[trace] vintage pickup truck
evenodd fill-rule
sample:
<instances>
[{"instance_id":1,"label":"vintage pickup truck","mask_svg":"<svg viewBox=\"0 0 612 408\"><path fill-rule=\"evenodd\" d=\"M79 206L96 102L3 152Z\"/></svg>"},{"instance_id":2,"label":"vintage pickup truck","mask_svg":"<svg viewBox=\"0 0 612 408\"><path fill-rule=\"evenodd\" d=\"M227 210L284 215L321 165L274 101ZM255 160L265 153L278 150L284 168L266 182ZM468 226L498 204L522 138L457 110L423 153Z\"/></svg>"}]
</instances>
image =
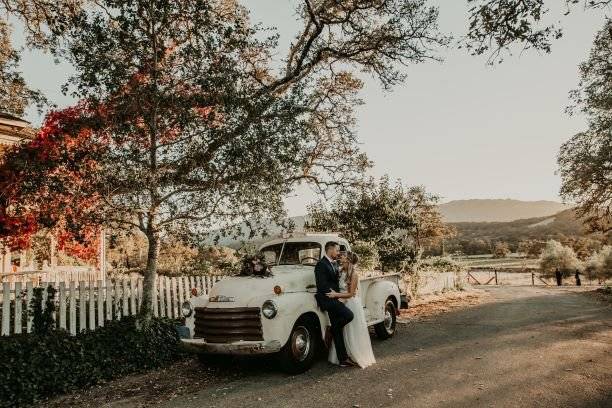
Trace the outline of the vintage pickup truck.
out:
<instances>
[{"instance_id":1,"label":"vintage pickup truck","mask_svg":"<svg viewBox=\"0 0 612 408\"><path fill-rule=\"evenodd\" d=\"M292 373L300 373L309 369L323 344L322 340L328 321L327 315L318 308L314 295L316 291L314 265L322 258L324 245L330 241L339 242L342 251L351 250L347 240L333 234L304 234L300 236L274 240L266 243L260 249L273 272L269 277L237 276L227 277L216 283L208 295L195 296L181 306L189 334L181 340L187 349L204 354L274 354L278 356L283 370ZM396 318L402 305L397 274L390 274L360 279L360 293L368 325L373 327L378 337L386 339L394 335L396 328Z\"/></svg>"}]
</instances>

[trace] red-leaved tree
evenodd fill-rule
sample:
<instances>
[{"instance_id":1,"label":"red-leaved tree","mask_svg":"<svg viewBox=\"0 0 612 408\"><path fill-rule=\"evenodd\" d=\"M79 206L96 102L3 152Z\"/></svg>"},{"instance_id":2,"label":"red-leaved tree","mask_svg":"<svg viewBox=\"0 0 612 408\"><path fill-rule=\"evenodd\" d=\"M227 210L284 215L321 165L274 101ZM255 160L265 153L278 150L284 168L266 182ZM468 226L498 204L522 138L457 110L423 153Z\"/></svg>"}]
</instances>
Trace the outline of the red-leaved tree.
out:
<instances>
[{"instance_id":1,"label":"red-leaved tree","mask_svg":"<svg viewBox=\"0 0 612 408\"><path fill-rule=\"evenodd\" d=\"M24 249L30 246L32 236L43 229L57 237L58 249L83 260L94 260L97 255L99 216L99 203L96 195L92 193L91 184L99 170L98 159L105 149L98 139L91 138L92 131L81 122L90 114L82 104L77 106L49 113L41 129L33 140L7 149L0 161L0 243L13 250Z\"/></svg>"}]
</instances>

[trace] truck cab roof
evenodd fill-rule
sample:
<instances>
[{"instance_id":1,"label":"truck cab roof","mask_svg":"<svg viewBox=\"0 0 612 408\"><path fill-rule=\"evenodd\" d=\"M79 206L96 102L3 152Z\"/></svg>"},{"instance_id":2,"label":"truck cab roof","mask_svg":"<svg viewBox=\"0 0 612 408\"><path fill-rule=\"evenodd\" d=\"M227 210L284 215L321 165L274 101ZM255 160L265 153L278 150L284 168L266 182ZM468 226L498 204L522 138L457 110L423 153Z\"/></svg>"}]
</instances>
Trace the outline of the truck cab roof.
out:
<instances>
[{"instance_id":1,"label":"truck cab roof","mask_svg":"<svg viewBox=\"0 0 612 408\"><path fill-rule=\"evenodd\" d=\"M284 238L279 238L268 241L261 245L259 249L269 246L283 243L284 242L315 242L320 244L322 248L324 247L327 242L334 241L339 243L341 247L341 251L350 250L350 246L347 240L343 238L337 233L318 233L296 233Z\"/></svg>"}]
</instances>

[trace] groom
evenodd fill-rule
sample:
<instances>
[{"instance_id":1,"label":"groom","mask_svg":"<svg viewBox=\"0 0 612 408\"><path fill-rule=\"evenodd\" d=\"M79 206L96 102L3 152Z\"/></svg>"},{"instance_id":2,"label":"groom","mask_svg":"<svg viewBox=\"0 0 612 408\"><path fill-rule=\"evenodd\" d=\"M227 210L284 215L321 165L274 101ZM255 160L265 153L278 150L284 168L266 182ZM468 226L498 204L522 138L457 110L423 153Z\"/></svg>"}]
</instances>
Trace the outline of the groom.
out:
<instances>
[{"instance_id":1,"label":"groom","mask_svg":"<svg viewBox=\"0 0 612 408\"><path fill-rule=\"evenodd\" d=\"M342 302L335 298L329 298L326 294L332 292L339 292L339 271L336 262L339 252L339 244L336 242L328 242L325 246L325 256L315 265L315 275L317 291L315 297L319 307L328 313L331 325L331 332L333 337L337 355L340 366L344 367L353 366L352 362L348 357L344 341L343 331L343 327L353 320L353 314Z\"/></svg>"}]
</instances>

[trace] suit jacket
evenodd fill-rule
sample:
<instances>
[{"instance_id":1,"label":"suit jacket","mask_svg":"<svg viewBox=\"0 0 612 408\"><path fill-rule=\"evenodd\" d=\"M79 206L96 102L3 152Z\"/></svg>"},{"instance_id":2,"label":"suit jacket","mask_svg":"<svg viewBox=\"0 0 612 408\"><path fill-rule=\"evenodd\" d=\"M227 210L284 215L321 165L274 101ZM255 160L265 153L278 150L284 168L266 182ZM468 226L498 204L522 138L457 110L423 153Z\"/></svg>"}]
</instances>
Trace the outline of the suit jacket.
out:
<instances>
[{"instance_id":1,"label":"suit jacket","mask_svg":"<svg viewBox=\"0 0 612 408\"><path fill-rule=\"evenodd\" d=\"M323 311L327 310L329 305L336 299L327 298L326 294L332 290L340 293L338 271L334 265L324 256L315 266L315 275L317 291L315 297L318 305Z\"/></svg>"}]
</instances>

